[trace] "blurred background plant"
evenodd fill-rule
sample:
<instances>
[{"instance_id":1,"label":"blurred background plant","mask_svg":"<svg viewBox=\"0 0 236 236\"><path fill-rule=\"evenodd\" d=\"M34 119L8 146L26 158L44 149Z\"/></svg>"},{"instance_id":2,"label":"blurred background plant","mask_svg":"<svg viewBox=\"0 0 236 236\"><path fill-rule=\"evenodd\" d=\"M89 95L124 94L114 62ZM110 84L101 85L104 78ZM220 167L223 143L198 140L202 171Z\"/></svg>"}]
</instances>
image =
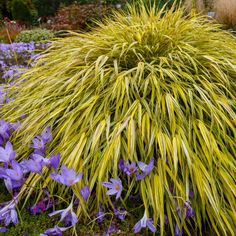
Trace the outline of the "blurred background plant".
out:
<instances>
[{"instance_id":1,"label":"blurred background plant","mask_svg":"<svg viewBox=\"0 0 236 236\"><path fill-rule=\"evenodd\" d=\"M16 35L15 42L36 42L49 41L53 39L54 35L53 31L47 29L39 28L35 28L35 29L29 30L25 30L21 31L17 36Z\"/></svg>"},{"instance_id":2,"label":"blurred background plant","mask_svg":"<svg viewBox=\"0 0 236 236\"><path fill-rule=\"evenodd\" d=\"M236 0L216 0L216 3L214 8L216 13L216 19L219 23L223 24L226 28L236 30Z\"/></svg>"},{"instance_id":3,"label":"blurred background plant","mask_svg":"<svg viewBox=\"0 0 236 236\"><path fill-rule=\"evenodd\" d=\"M2 42L9 43L13 42L18 34L23 30L25 29L25 26L15 21L12 21L7 18L4 18L4 19L0 21L0 43Z\"/></svg>"},{"instance_id":4,"label":"blurred background plant","mask_svg":"<svg viewBox=\"0 0 236 236\"><path fill-rule=\"evenodd\" d=\"M45 27L55 30L64 30L62 29L72 30L85 29L89 26L91 26L94 20L100 20L105 16L111 13L111 7L107 6L108 5L90 4L82 4L74 3L74 4L67 6L61 6L57 11L55 15L55 16L47 18L47 23L44 24Z\"/></svg>"}]
</instances>

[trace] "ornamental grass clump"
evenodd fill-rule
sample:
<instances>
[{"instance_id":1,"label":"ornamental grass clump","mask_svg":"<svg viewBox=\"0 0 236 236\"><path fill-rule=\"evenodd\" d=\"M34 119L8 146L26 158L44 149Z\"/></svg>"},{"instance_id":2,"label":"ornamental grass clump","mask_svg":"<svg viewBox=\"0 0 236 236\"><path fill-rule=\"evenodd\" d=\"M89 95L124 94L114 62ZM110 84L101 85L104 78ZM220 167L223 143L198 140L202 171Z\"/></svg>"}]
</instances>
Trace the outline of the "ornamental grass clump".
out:
<instances>
[{"instance_id":1,"label":"ornamental grass clump","mask_svg":"<svg viewBox=\"0 0 236 236\"><path fill-rule=\"evenodd\" d=\"M52 127L53 139L46 154L61 153L60 165L72 168L78 173L83 172L83 179L70 187L81 200L80 189L81 185L91 187L91 196L86 204L82 199L77 211L78 216L92 212L103 204L111 205L116 196L125 208L130 195L140 194L145 209L141 213L144 219L134 227L136 233L144 227L149 227L153 232L157 226L162 235L168 228L171 234L180 233L202 232L207 226L218 235L233 235L236 230L236 184L235 180L236 170L236 38L200 15L186 16L181 8L167 11L158 9L154 7L148 8L141 4L129 7L129 12L115 12L113 19L107 19L90 32L84 34L72 33L71 37L60 39L52 44L50 48L39 60L34 67L30 69L7 90L12 102L2 105L1 114L8 122L15 122L24 115L21 126L12 136L12 141L20 159L29 155L31 140L48 127ZM32 174L26 181L27 186L48 187L51 193L65 197L70 191L52 179L48 168L43 168L44 178L37 174ZM111 179L121 180L120 185L114 186L113 196L103 184ZM31 194L33 189L25 193Z\"/></svg>"}]
</instances>

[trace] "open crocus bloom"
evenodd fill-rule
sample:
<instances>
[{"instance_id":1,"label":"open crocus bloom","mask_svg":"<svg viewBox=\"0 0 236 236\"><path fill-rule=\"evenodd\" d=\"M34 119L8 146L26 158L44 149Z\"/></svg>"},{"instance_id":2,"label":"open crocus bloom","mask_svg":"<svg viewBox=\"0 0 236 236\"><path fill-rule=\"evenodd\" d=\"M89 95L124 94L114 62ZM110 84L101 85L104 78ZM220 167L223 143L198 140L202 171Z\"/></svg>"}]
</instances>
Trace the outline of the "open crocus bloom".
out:
<instances>
[{"instance_id":1,"label":"open crocus bloom","mask_svg":"<svg viewBox=\"0 0 236 236\"><path fill-rule=\"evenodd\" d=\"M142 228L146 228L147 227L154 233L156 232L156 228L153 223L153 221L149 218L147 216L145 212L143 218L136 223L133 229L134 231L134 233L138 233Z\"/></svg>"}]
</instances>

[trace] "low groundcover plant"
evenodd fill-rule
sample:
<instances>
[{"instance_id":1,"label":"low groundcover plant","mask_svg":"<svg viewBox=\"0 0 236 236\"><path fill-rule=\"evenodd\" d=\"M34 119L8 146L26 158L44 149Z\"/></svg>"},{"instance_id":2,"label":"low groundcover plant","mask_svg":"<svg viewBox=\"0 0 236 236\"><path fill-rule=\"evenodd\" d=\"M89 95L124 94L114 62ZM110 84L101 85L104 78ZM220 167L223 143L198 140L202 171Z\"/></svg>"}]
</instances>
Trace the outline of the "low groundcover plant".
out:
<instances>
[{"instance_id":1,"label":"low groundcover plant","mask_svg":"<svg viewBox=\"0 0 236 236\"><path fill-rule=\"evenodd\" d=\"M12 135L11 141L17 153L17 161L30 156L32 140L47 127L52 127L53 139L44 151L44 144L34 140L35 154L50 157L57 152L61 154L59 170L52 173L50 167L46 168L33 159L36 171L27 178L21 192L29 197L34 191L27 186L37 186L48 187L50 193L66 198L73 193L80 201L75 212L78 218L82 215L87 216L95 210L99 222L105 217L107 207L122 206L129 212L127 205L131 195L141 195L140 207L143 203L142 214L134 228L135 233L147 227L153 232L159 230L161 235L168 231L173 235L190 234L194 231L201 233L206 226L219 235L233 235L236 231L236 185L235 181L236 171L236 122L236 38L200 15L186 16L181 8L167 10L141 5L129 7L128 12L115 12L113 18L106 19L90 32L84 34L72 33L71 37L55 41L37 63L5 90L12 101L2 105L0 115L8 122L17 122L24 115L19 128ZM87 185L90 190L88 199L83 199L80 189ZM63 232L64 227L56 226L49 232ZM107 235L117 229L112 223L107 230ZM10 148L9 143L2 151ZM37 194L43 193L35 188Z\"/></svg>"}]
</instances>

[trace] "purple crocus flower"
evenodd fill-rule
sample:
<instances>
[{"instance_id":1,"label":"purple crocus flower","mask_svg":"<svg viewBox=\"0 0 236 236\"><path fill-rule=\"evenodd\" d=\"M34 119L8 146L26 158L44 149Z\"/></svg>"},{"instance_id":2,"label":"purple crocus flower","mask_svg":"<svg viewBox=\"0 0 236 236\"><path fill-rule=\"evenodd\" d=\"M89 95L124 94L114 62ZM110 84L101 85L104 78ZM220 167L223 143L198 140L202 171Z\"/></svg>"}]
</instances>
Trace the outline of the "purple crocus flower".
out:
<instances>
[{"instance_id":1,"label":"purple crocus flower","mask_svg":"<svg viewBox=\"0 0 236 236\"><path fill-rule=\"evenodd\" d=\"M166 226L167 224L168 226L169 222L167 215L164 215L164 222Z\"/></svg>"},{"instance_id":2,"label":"purple crocus flower","mask_svg":"<svg viewBox=\"0 0 236 236\"><path fill-rule=\"evenodd\" d=\"M0 233L4 233L7 232L7 228L5 227L0 227Z\"/></svg>"},{"instance_id":3,"label":"purple crocus flower","mask_svg":"<svg viewBox=\"0 0 236 236\"><path fill-rule=\"evenodd\" d=\"M186 201L183 205L183 207L182 208L178 207L177 206L176 210L180 218L183 219L181 218L188 219L194 217L194 210L192 209L191 204L189 201Z\"/></svg>"},{"instance_id":4,"label":"purple crocus flower","mask_svg":"<svg viewBox=\"0 0 236 236\"><path fill-rule=\"evenodd\" d=\"M67 223L67 227L68 225L68 221L70 225L69 226L74 226L78 221L77 215L73 212L73 200L70 205L65 209L55 211L49 214L50 217L55 215L57 214L61 214L61 215L60 221L64 221Z\"/></svg>"},{"instance_id":5,"label":"purple crocus flower","mask_svg":"<svg viewBox=\"0 0 236 236\"><path fill-rule=\"evenodd\" d=\"M10 123L10 127L14 130L17 130L20 126L21 125L20 121L15 122L17 123Z\"/></svg>"},{"instance_id":6,"label":"purple crocus flower","mask_svg":"<svg viewBox=\"0 0 236 236\"><path fill-rule=\"evenodd\" d=\"M75 184L81 180L83 174L81 173L80 172L77 176L75 170L73 168L69 169L64 165L62 165L61 170L61 175L58 174L54 172L51 174L51 178L56 181L69 187Z\"/></svg>"},{"instance_id":7,"label":"purple crocus flower","mask_svg":"<svg viewBox=\"0 0 236 236\"><path fill-rule=\"evenodd\" d=\"M43 157L42 155L34 153L33 154L32 152L31 157L34 161L41 162L42 165L45 166L49 167L49 168L51 167L55 169L59 166L60 160L60 154L54 155L52 155L52 157L48 159Z\"/></svg>"},{"instance_id":8,"label":"purple crocus flower","mask_svg":"<svg viewBox=\"0 0 236 236\"><path fill-rule=\"evenodd\" d=\"M17 161L13 160L11 161L12 169L6 169L6 173L7 175L11 180L20 181L23 179L23 173L22 169L20 165Z\"/></svg>"},{"instance_id":9,"label":"purple crocus flower","mask_svg":"<svg viewBox=\"0 0 236 236\"><path fill-rule=\"evenodd\" d=\"M40 214L41 212L45 212L46 210L46 205L44 201L42 200L40 201L36 204L31 207L30 208L29 210L31 214L36 215L36 214Z\"/></svg>"},{"instance_id":10,"label":"purple crocus flower","mask_svg":"<svg viewBox=\"0 0 236 236\"><path fill-rule=\"evenodd\" d=\"M86 187L81 188L80 192L85 201L87 201L90 195L90 188L88 186L84 186Z\"/></svg>"},{"instance_id":11,"label":"purple crocus flower","mask_svg":"<svg viewBox=\"0 0 236 236\"><path fill-rule=\"evenodd\" d=\"M0 221L4 221L5 226L8 226L11 222L16 225L18 222L18 218L17 211L15 209L17 202L17 197L15 197L12 201L8 202L9 203L4 206L4 207L0 209Z\"/></svg>"},{"instance_id":12,"label":"purple crocus flower","mask_svg":"<svg viewBox=\"0 0 236 236\"><path fill-rule=\"evenodd\" d=\"M121 170L127 174L129 176L133 176L137 171L138 170L137 167L136 163L134 162L129 163L128 161L127 165L123 159L121 161L120 159L119 166L120 170Z\"/></svg>"},{"instance_id":13,"label":"purple crocus flower","mask_svg":"<svg viewBox=\"0 0 236 236\"><path fill-rule=\"evenodd\" d=\"M182 236L182 232L177 224L175 224L175 236Z\"/></svg>"},{"instance_id":14,"label":"purple crocus flower","mask_svg":"<svg viewBox=\"0 0 236 236\"><path fill-rule=\"evenodd\" d=\"M42 168L43 166L42 161L38 161L30 159L29 160L25 160L20 164L23 165L24 169L30 172L36 173L40 174L42 172Z\"/></svg>"},{"instance_id":15,"label":"purple crocus flower","mask_svg":"<svg viewBox=\"0 0 236 236\"><path fill-rule=\"evenodd\" d=\"M192 191L190 191L189 194L190 199L193 199L194 197L194 192Z\"/></svg>"},{"instance_id":16,"label":"purple crocus flower","mask_svg":"<svg viewBox=\"0 0 236 236\"><path fill-rule=\"evenodd\" d=\"M119 177L118 179L111 178L110 181L112 182L102 182L102 185L110 189L110 190L107 191L106 195L112 195L116 194L116 201L121 195L121 193L123 189L122 183Z\"/></svg>"},{"instance_id":17,"label":"purple crocus flower","mask_svg":"<svg viewBox=\"0 0 236 236\"><path fill-rule=\"evenodd\" d=\"M126 220L125 219L125 217L127 213L127 211L123 209L119 208L115 208L114 211L115 216L122 221Z\"/></svg>"},{"instance_id":18,"label":"purple crocus flower","mask_svg":"<svg viewBox=\"0 0 236 236\"><path fill-rule=\"evenodd\" d=\"M1 120L0 123L0 136L6 141L8 141L10 137L10 133L11 127L10 123L6 122L5 120Z\"/></svg>"},{"instance_id":19,"label":"purple crocus flower","mask_svg":"<svg viewBox=\"0 0 236 236\"><path fill-rule=\"evenodd\" d=\"M0 146L3 146L4 144L4 139L0 134Z\"/></svg>"},{"instance_id":20,"label":"purple crocus flower","mask_svg":"<svg viewBox=\"0 0 236 236\"><path fill-rule=\"evenodd\" d=\"M96 215L97 218L96 219L98 223L102 223L104 219L105 215L104 208L102 204L99 204L99 210L97 214Z\"/></svg>"},{"instance_id":21,"label":"purple crocus flower","mask_svg":"<svg viewBox=\"0 0 236 236\"><path fill-rule=\"evenodd\" d=\"M192 218L193 218L195 214L193 208L191 207L191 203L187 201L186 201L183 206L184 209L186 209L186 217L187 219Z\"/></svg>"},{"instance_id":22,"label":"purple crocus flower","mask_svg":"<svg viewBox=\"0 0 236 236\"><path fill-rule=\"evenodd\" d=\"M43 154L45 153L46 148L45 144L46 145L45 141L39 136L36 136L36 137L32 139L33 144L30 145L31 148L35 149L36 153Z\"/></svg>"},{"instance_id":23,"label":"purple crocus flower","mask_svg":"<svg viewBox=\"0 0 236 236\"><path fill-rule=\"evenodd\" d=\"M112 222L109 226L106 231L103 235L104 236L108 236L117 230L118 230L118 227L116 226L114 222Z\"/></svg>"},{"instance_id":24,"label":"purple crocus flower","mask_svg":"<svg viewBox=\"0 0 236 236\"><path fill-rule=\"evenodd\" d=\"M147 227L154 233L156 232L156 228L153 223L153 221L149 218L147 217L146 213L145 213L142 219L138 221L135 225L133 229L134 231L134 233L138 233L142 228L146 228Z\"/></svg>"},{"instance_id":25,"label":"purple crocus flower","mask_svg":"<svg viewBox=\"0 0 236 236\"><path fill-rule=\"evenodd\" d=\"M13 149L13 148L12 144L8 141L5 146L5 150L3 147L0 147L0 162L5 162L5 163L9 162L15 158L16 154L16 153Z\"/></svg>"},{"instance_id":26,"label":"purple crocus flower","mask_svg":"<svg viewBox=\"0 0 236 236\"><path fill-rule=\"evenodd\" d=\"M139 168L142 172L141 174L137 174L136 176L136 180L140 180L144 178L153 170L154 166L154 158L152 158L149 163L150 164L146 164L142 162L138 162L138 166Z\"/></svg>"},{"instance_id":27,"label":"purple crocus flower","mask_svg":"<svg viewBox=\"0 0 236 236\"><path fill-rule=\"evenodd\" d=\"M64 231L65 231L69 228L71 227L60 227L56 225L56 226L53 227L55 228L50 228L46 230L43 234L40 234L40 236L51 236L49 235L54 236L62 236Z\"/></svg>"},{"instance_id":28,"label":"purple crocus flower","mask_svg":"<svg viewBox=\"0 0 236 236\"><path fill-rule=\"evenodd\" d=\"M51 129L52 128L48 127L41 133L42 140L47 144L51 142L52 140L52 134Z\"/></svg>"},{"instance_id":29,"label":"purple crocus flower","mask_svg":"<svg viewBox=\"0 0 236 236\"><path fill-rule=\"evenodd\" d=\"M0 178L6 178L7 177L6 172L6 168L0 167Z\"/></svg>"},{"instance_id":30,"label":"purple crocus flower","mask_svg":"<svg viewBox=\"0 0 236 236\"><path fill-rule=\"evenodd\" d=\"M6 177L4 180L5 185L8 191L11 193L14 191L12 190L18 190L22 187L22 183L25 181L23 180L18 181L14 180L10 179L12 178Z\"/></svg>"},{"instance_id":31,"label":"purple crocus flower","mask_svg":"<svg viewBox=\"0 0 236 236\"><path fill-rule=\"evenodd\" d=\"M60 160L61 156L59 152L57 155L52 155L50 159L49 160L49 166L55 169L57 169L60 163Z\"/></svg>"},{"instance_id":32,"label":"purple crocus flower","mask_svg":"<svg viewBox=\"0 0 236 236\"><path fill-rule=\"evenodd\" d=\"M36 204L35 204L29 208L30 213L34 215L39 214L46 211L51 208L53 207L53 202L50 198L48 199L49 198L45 198L41 200Z\"/></svg>"}]
</instances>

